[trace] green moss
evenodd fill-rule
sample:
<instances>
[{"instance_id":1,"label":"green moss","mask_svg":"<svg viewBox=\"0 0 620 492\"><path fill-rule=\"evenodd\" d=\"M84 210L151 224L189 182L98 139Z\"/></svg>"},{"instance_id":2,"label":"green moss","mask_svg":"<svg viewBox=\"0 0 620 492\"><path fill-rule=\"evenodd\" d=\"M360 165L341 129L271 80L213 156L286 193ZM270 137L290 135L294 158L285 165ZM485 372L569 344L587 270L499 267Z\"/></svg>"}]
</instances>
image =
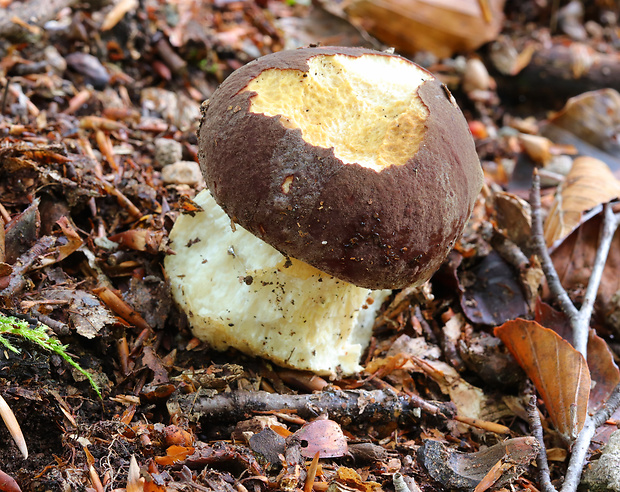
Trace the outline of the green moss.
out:
<instances>
[{"instance_id":1,"label":"green moss","mask_svg":"<svg viewBox=\"0 0 620 492\"><path fill-rule=\"evenodd\" d=\"M13 346L2 334L9 334L18 336L50 352L57 354L70 365L86 377L99 397L102 398L100 390L90 373L81 367L67 352L68 346L63 344L55 338L50 337L46 332L51 329L42 323L34 327L24 320L9 316L0 313L0 342L5 348L19 354L19 349Z\"/></svg>"}]
</instances>

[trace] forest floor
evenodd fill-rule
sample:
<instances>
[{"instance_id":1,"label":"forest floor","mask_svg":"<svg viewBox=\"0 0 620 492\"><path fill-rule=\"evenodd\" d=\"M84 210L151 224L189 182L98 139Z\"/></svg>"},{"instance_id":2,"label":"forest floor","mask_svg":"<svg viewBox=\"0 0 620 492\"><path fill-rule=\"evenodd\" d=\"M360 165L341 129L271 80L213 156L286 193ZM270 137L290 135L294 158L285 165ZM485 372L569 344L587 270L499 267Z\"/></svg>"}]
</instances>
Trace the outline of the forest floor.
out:
<instances>
[{"instance_id":1,"label":"forest floor","mask_svg":"<svg viewBox=\"0 0 620 492\"><path fill-rule=\"evenodd\" d=\"M415 13L399 7L384 22L372 2L286 2L263 0L77 2L72 0L0 0L0 201L0 336L0 394L16 416L30 454L25 460L6 427L0 425L0 490L49 491L90 490L210 490L239 492L269 490L468 490L506 487L513 490L542 490L534 461L539 449L531 433L527 407L534 388L509 352L498 328L525 320L564 333L533 247L529 199L533 169L540 170L546 240L565 289L579 306L592 270L603 204L620 196L620 6L613 0L590 2L580 14L575 2L444 2L455 16L473 16L476 21L455 40L449 15L436 11L427 30L410 24ZM332 379L283 368L234 350L217 352L193 336L186 317L173 301L163 262L171 250L167 237L178 216L194 211L193 199L205 186L197 164L200 106L231 72L263 54L311 44L391 48L430 70L448 85L468 120L485 175L485 185L466 231L443 266L424 288L395 291L381 308L360 374ZM597 332L590 371L598 389L552 407L562 396L550 388L539 401L552 479L559 484L566 473L570 454L559 416L601 407L620 378L614 362L620 355L618 310L620 239L615 236L591 323ZM528 370L538 363L551 387L583 376L574 365L559 368L538 352L529 363L519 360L541 394L540 383ZM42 337L60 341L81 370L22 335L38 327ZM599 431L589 450L594 462L617 425L612 417ZM415 30L421 38L439 36L441 49L418 50L402 37ZM566 186L580 176L592 179L578 191ZM489 20L478 9L482 4L492 6ZM99 397L85 371L102 393Z\"/></svg>"}]
</instances>

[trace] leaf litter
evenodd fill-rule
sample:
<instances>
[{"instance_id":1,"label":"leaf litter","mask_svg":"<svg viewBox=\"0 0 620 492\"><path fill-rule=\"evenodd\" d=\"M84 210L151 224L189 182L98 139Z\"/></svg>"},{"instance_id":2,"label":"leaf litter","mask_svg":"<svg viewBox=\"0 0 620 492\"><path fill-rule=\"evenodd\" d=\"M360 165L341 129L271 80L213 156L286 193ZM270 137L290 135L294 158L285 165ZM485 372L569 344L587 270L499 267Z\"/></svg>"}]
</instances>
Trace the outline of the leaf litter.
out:
<instances>
[{"instance_id":1,"label":"leaf litter","mask_svg":"<svg viewBox=\"0 0 620 492\"><path fill-rule=\"evenodd\" d=\"M54 356L13 333L7 336L0 368L0 394L15 413L31 452L29 460L14 459L16 449L5 432L0 457L2 490L122 489L159 491L169 489L236 490L377 490L403 483L430 491L453 487L478 491L509 485L516 490L530 490L538 480L530 464L539 451L527 428L524 376L493 332L494 326L534 382L544 401L543 414L561 434L572 436L589 404L595 410L618 380L615 343L618 265L612 248L591 337L590 367L577 360L564 332L547 330L565 323L555 315L536 309L541 270L532 254L529 205L524 201L532 169L542 163L549 184L543 195L553 239L564 239L553 254L566 288L578 300L591 267L600 219L582 214L616 196L614 137L596 138L614 117L595 117L619 99L609 88L569 100L565 109L545 122L546 111L561 109L570 90L562 86L540 106L534 95L518 107L504 92L523 80L545 93L545 77L530 65L536 45L542 57L558 56L558 33L549 31L549 14L536 2L506 6L502 20L495 16L502 2L468 2L466 15L485 5L493 27L489 50L473 51L480 42L472 35L462 57L449 53L407 52L411 44L401 44L401 52L441 76L464 109L476 140L487 183L466 232L448 262L422 292L396 291L377 318L363 374L331 380L279 368L233 351L217 354L193 337L186 321L171 301L162 264L170 228L179 214L197 211L192 199L204 184L170 165L187 171L196 160L199 105L231 71L258 56L295 43L289 26L304 25L304 36L326 44L334 39L378 47L395 44L363 16L380 4L360 1L348 11L300 2L146 2L142 11L133 0L90 9L69 0L52 4L30 0L41 7L40 24L19 17L7 24L0 12L0 78L3 88L0 117L0 296L4 315L16 315L57 349ZM613 25L591 19L584 42L593 44L611 71ZM576 45L583 67L568 66L566 74L596 90L597 73L585 71L591 52ZM549 438L558 459L554 478L562 476L567 445ZM551 346L576 364L560 368L543 352ZM171 161L161 160L162 140L178 142ZM396 8L395 27L411 25L411 11ZM525 330L534 341L525 345L517 336ZM22 2L5 0L12 15ZM454 1L450 19L462 10ZM589 184L576 189L573 182L586 179ZM534 32L522 29L526 17ZM103 399L90 387L95 380ZM481 10L475 22L487 22Z\"/></svg>"}]
</instances>

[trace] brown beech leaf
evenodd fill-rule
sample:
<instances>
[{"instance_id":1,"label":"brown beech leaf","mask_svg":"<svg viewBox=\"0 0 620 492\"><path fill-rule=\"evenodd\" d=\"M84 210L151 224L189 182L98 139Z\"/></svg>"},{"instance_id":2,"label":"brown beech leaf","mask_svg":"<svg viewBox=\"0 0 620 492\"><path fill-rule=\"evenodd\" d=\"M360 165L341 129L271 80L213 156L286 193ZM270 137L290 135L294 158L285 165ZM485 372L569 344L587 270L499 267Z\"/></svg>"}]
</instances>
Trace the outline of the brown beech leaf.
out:
<instances>
[{"instance_id":1,"label":"brown beech leaf","mask_svg":"<svg viewBox=\"0 0 620 492\"><path fill-rule=\"evenodd\" d=\"M582 355L578 352L565 340L552 330L543 327L539 323L518 318L495 328L494 335L501 339L534 384L544 401L555 428L569 441L574 439L583 427L587 412L591 381L588 366Z\"/></svg>"},{"instance_id":2,"label":"brown beech leaf","mask_svg":"<svg viewBox=\"0 0 620 492\"><path fill-rule=\"evenodd\" d=\"M588 340L587 359L591 378L594 383L589 396L589 411L595 412L606 402L611 392L620 381L620 371L614 361L613 356L607 344L594 330L590 329ZM564 314L538 299L535 310L535 320L543 326L553 330L560 336L572 344L572 332L569 321Z\"/></svg>"},{"instance_id":3,"label":"brown beech leaf","mask_svg":"<svg viewBox=\"0 0 620 492\"><path fill-rule=\"evenodd\" d=\"M592 157L583 156L575 159L572 167L561 190L557 195L544 225L544 237L548 247L565 238L581 223L583 213L620 196L620 183L605 163Z\"/></svg>"},{"instance_id":4,"label":"brown beech leaf","mask_svg":"<svg viewBox=\"0 0 620 492\"><path fill-rule=\"evenodd\" d=\"M339 457L344 456L348 450L346 439L339 424L331 420L319 419L314 421L310 422L294 433L295 437L301 441L302 448L301 453L303 457L312 458L318 451L320 458Z\"/></svg>"},{"instance_id":5,"label":"brown beech leaf","mask_svg":"<svg viewBox=\"0 0 620 492\"><path fill-rule=\"evenodd\" d=\"M346 12L353 23L359 25L386 45L393 46L400 51L411 53L419 51L430 51L440 58L449 57L455 52L473 51L483 44L496 38L502 26L504 0L491 0L484 4L489 8L482 10L479 0L465 0L448 2L440 0L353 0L346 5Z\"/></svg>"}]
</instances>

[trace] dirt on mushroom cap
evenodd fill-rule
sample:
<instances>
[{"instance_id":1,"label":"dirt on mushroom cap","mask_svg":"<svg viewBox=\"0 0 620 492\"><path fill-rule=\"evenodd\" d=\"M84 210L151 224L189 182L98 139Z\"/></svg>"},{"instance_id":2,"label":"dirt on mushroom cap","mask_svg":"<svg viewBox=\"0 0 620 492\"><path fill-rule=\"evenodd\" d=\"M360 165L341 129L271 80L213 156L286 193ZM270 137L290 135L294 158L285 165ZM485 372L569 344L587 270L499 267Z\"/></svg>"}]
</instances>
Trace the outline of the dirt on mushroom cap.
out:
<instances>
[{"instance_id":1,"label":"dirt on mushroom cap","mask_svg":"<svg viewBox=\"0 0 620 492\"><path fill-rule=\"evenodd\" d=\"M204 111L200 131L200 162L207 184L217 201L235 221L285 254L300 259L336 277L367 288L397 288L426 281L439 266L464 228L482 184L482 173L467 123L445 87L428 72L399 57L366 49L330 47L305 49L278 53L261 58L233 73L214 94ZM268 116L252 112L252 99L257 92L244 89L269 69L302 75L317 63L312 59L329 59L332 68L335 55L363 60L367 67L386 67L384 57L393 57L407 67L414 66L420 74L412 92L427 110L422 139L402 165L387 165L378 170L336 156L339 150L310 143L304 137L304 130L291 123L283 123L281 115ZM381 84L376 83L373 97L389 101ZM340 113L326 112L325 125L334 124ZM373 117L374 111L364 112L364 104L359 103L359 115ZM338 77L338 71L331 70L332 76Z\"/></svg>"}]
</instances>

